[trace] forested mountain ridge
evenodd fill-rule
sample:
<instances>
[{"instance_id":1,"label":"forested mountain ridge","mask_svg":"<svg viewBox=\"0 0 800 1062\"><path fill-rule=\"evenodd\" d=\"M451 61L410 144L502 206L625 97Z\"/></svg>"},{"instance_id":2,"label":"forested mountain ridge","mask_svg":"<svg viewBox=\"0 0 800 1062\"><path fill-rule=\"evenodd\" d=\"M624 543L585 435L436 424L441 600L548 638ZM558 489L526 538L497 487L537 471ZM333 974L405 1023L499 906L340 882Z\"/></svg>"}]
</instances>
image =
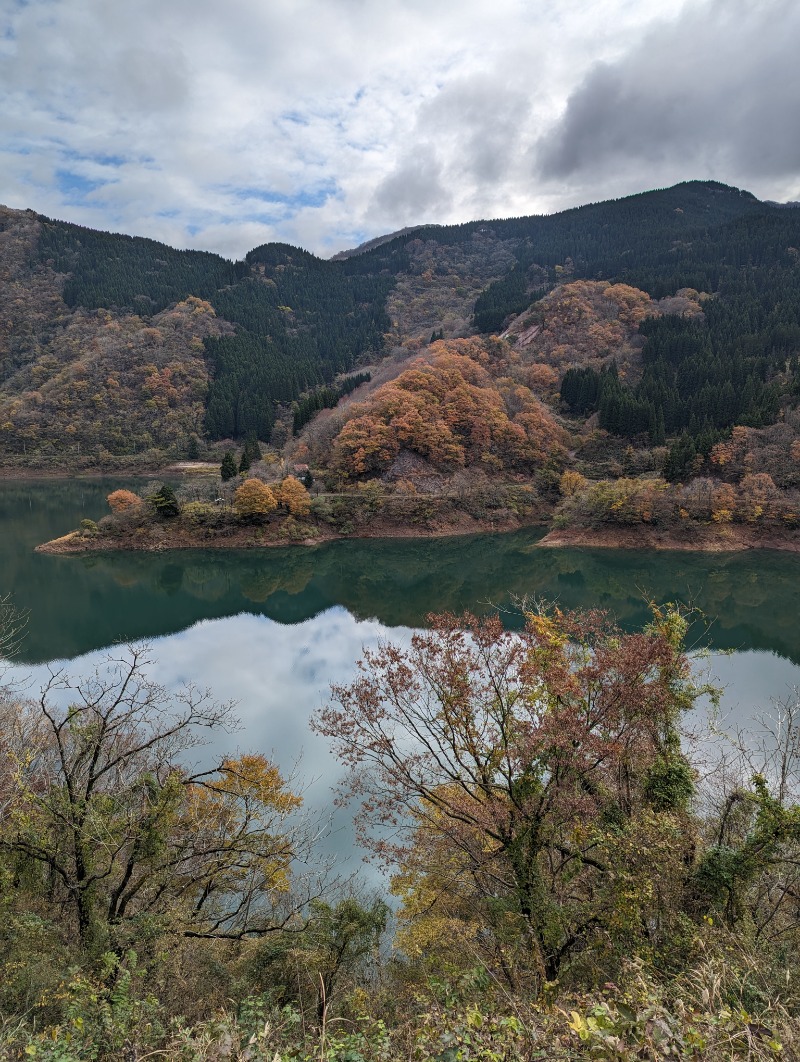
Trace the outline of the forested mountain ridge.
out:
<instances>
[{"instance_id":1,"label":"forested mountain ridge","mask_svg":"<svg viewBox=\"0 0 800 1062\"><path fill-rule=\"evenodd\" d=\"M797 389L797 354L800 349L800 213L760 202L746 192L713 182L688 182L674 187L564 211L557 215L418 227L372 242L349 256L327 262L289 245L267 244L235 263L205 252L175 250L151 240L97 232L23 211L3 210L0 216L0 453L31 458L70 454L89 461L165 448L175 456L193 452L209 440L255 435L268 442L277 416L291 424L292 402L304 410L295 425L348 389L332 385L345 374L379 364L384 355L415 356L431 337L450 339L503 331L515 320L536 318L536 300L575 280L623 284L659 301L688 289L707 297L700 314L665 313L661 320L642 323L642 363L633 376L611 382L589 377L559 393L547 380L554 410L581 417L599 413L600 425L613 435L654 445L674 441L674 474L683 473L736 423L757 427L774 422ZM162 315L178 306L183 328L164 328ZM608 363L619 351L595 342ZM570 367L549 362L561 380Z\"/></svg>"}]
</instances>

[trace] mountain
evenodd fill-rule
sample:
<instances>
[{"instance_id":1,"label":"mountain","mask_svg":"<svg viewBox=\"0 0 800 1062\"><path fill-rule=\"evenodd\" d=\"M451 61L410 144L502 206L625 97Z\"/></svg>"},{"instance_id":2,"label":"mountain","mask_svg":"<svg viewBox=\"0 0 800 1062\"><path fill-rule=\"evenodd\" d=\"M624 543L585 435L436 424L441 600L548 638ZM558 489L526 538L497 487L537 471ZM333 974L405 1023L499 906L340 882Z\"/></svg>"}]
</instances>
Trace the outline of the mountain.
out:
<instances>
[{"instance_id":1,"label":"mountain","mask_svg":"<svg viewBox=\"0 0 800 1062\"><path fill-rule=\"evenodd\" d=\"M151 240L99 232L22 211L0 209L0 457L97 463L154 450L186 455L214 439L271 436L277 420L291 424L293 402L308 410L331 404L348 388L348 374L372 370L379 386L389 355L395 360L419 354L433 334L446 340L502 331L521 314L536 317L536 307L550 292L578 280L622 284L662 301L687 288L709 296L696 316L667 315L642 325L641 356L631 376L606 387L601 417L610 433L631 438L689 435L703 445L735 423L767 425L797 396L797 355L800 348L800 213L760 202L747 192L713 182L688 183L545 216L415 227L371 242L330 262L285 244L264 244L236 263L205 252L176 250ZM591 416L593 403L582 402L569 383L560 412ZM583 389L599 396L599 377Z\"/></svg>"},{"instance_id":2,"label":"mountain","mask_svg":"<svg viewBox=\"0 0 800 1062\"><path fill-rule=\"evenodd\" d=\"M373 238L355 247L338 252L331 257L331 261L340 261L363 253L381 246L398 237L403 236L422 228L426 228L425 224L405 227L392 233Z\"/></svg>"}]
</instances>

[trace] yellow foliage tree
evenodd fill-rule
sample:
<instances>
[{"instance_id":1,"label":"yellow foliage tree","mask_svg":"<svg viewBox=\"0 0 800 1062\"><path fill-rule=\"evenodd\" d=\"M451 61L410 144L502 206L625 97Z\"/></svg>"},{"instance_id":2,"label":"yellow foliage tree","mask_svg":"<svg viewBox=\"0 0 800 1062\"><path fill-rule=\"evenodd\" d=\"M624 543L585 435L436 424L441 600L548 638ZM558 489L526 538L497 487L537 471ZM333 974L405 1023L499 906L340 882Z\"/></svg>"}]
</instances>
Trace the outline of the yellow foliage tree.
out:
<instances>
[{"instance_id":1,"label":"yellow foliage tree","mask_svg":"<svg viewBox=\"0 0 800 1062\"><path fill-rule=\"evenodd\" d=\"M567 469L562 473L559 483L559 488L560 492L563 497L571 497L587 486L587 479L579 473L573 470Z\"/></svg>"},{"instance_id":2,"label":"yellow foliage tree","mask_svg":"<svg viewBox=\"0 0 800 1062\"><path fill-rule=\"evenodd\" d=\"M755 523L762 519L768 519L774 515L773 509L778 498L778 491L772 478L767 473L749 473L742 477L739 488L736 513L739 518L749 523Z\"/></svg>"},{"instance_id":3,"label":"yellow foliage tree","mask_svg":"<svg viewBox=\"0 0 800 1062\"><path fill-rule=\"evenodd\" d=\"M277 502L288 510L292 516L306 516L310 512L311 502L309 493L305 486L295 477L290 475L283 480L276 493Z\"/></svg>"},{"instance_id":4,"label":"yellow foliage tree","mask_svg":"<svg viewBox=\"0 0 800 1062\"><path fill-rule=\"evenodd\" d=\"M237 489L234 496L234 509L237 515L244 517L265 516L277 508L277 502L271 489L260 480L253 478L248 478Z\"/></svg>"},{"instance_id":5,"label":"yellow foliage tree","mask_svg":"<svg viewBox=\"0 0 800 1062\"><path fill-rule=\"evenodd\" d=\"M736 505L736 493L733 487L729 484L722 483L716 486L713 492L713 503L712 520L718 523L726 523L732 520Z\"/></svg>"}]
</instances>

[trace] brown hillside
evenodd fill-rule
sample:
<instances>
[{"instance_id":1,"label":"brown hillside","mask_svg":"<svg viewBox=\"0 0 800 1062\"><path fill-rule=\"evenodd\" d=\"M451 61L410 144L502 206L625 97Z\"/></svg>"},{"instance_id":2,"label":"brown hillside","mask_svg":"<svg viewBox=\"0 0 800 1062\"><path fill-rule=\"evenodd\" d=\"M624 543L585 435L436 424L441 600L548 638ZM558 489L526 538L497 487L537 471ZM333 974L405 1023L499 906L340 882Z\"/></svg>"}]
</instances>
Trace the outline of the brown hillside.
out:
<instances>
[{"instance_id":1,"label":"brown hillside","mask_svg":"<svg viewBox=\"0 0 800 1062\"><path fill-rule=\"evenodd\" d=\"M562 284L513 320L503 335L530 362L537 362L553 368L561 376L569 368L615 358L622 376L638 370L638 356L643 344L638 334L638 324L647 316L659 314L658 304L653 302L648 294L628 285L580 280Z\"/></svg>"},{"instance_id":2,"label":"brown hillside","mask_svg":"<svg viewBox=\"0 0 800 1062\"><path fill-rule=\"evenodd\" d=\"M542 466L549 460L562 461L568 437L529 387L515 379L506 344L490 340L466 339L435 342L426 354L415 358L397 378L379 387L367 400L346 407L346 421L333 442L331 464L348 478L387 473L402 453L414 453L442 472L450 472L463 467L481 467L488 470L526 472Z\"/></svg>"}]
</instances>

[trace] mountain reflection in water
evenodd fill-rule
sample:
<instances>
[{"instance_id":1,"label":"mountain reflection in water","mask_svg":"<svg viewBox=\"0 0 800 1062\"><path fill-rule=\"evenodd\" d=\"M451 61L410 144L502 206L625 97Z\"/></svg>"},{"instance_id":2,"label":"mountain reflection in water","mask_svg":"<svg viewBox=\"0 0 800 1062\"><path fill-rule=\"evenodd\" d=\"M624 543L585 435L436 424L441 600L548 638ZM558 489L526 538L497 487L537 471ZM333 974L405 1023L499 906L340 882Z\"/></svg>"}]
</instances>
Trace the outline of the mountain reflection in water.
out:
<instances>
[{"instance_id":1,"label":"mountain reflection in water","mask_svg":"<svg viewBox=\"0 0 800 1062\"><path fill-rule=\"evenodd\" d=\"M11 592L17 605L30 611L29 632L14 672L34 691L47 675L47 661L63 660L72 674L85 674L116 641L150 640L156 678L172 690L188 680L209 688L219 700L236 700L243 730L216 743L213 752L237 748L271 751L286 772L299 757L310 805L330 809L330 785L340 772L325 743L309 731L308 716L326 700L330 682L349 682L362 651L384 637L405 642L431 611L504 608L510 626L522 621L512 602L521 596L556 601L563 607L605 607L627 626L641 625L648 617L647 600L694 603L712 621L707 633L700 624L690 635L732 655L711 654L713 675L727 687L722 706L733 724L744 724L800 680L800 639L795 592L800 572L799 555L759 552L736 554L658 553L599 550L546 550L537 545L541 532L431 540L342 541L311 549L298 547L238 553L215 550L155 554L111 553L77 557L49 557L33 553L34 545L74 528L82 517L102 517L106 496L120 481L0 483L0 593ZM352 858L353 842L348 811L336 811L330 847Z\"/></svg>"}]
</instances>

